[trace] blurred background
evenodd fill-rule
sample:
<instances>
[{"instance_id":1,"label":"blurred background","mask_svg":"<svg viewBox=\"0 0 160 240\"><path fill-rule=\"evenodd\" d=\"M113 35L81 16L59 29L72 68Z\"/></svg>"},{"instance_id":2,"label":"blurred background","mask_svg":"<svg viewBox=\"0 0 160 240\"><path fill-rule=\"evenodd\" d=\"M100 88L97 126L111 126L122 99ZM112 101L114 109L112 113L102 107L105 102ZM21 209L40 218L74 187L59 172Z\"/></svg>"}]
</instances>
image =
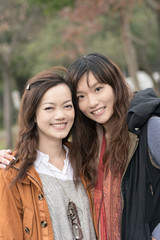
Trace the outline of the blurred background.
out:
<instances>
[{"instance_id":1,"label":"blurred background","mask_svg":"<svg viewBox=\"0 0 160 240\"><path fill-rule=\"evenodd\" d=\"M36 73L49 67L56 65L62 65L67 67L77 58L91 52L98 52L103 54L112 59L119 66L133 90L143 89L147 87L153 87L159 97L160 95L160 0L44 0L0 0L0 149L5 148L13 148L16 131L16 122L19 103L26 81Z\"/></svg>"}]
</instances>

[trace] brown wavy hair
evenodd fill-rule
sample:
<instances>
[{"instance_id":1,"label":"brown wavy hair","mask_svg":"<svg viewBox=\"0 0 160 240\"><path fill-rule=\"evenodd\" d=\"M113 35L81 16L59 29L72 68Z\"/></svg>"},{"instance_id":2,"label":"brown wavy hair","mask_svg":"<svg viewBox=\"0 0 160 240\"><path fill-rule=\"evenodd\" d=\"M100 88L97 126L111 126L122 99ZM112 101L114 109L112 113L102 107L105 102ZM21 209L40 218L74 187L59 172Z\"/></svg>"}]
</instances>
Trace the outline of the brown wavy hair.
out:
<instances>
[{"instance_id":1,"label":"brown wavy hair","mask_svg":"<svg viewBox=\"0 0 160 240\"><path fill-rule=\"evenodd\" d=\"M67 79L72 85L76 91L78 83L82 76L86 73L87 77L90 71L99 82L105 84L109 84L112 88L114 92L115 98L113 109L114 112L112 117L110 129L111 131L111 137L110 142L107 146L103 159L106 174L109 167L114 175L118 173L123 173L126 164L128 153L129 136L128 129L126 121L126 114L128 109L130 98L131 93L122 73L115 63L114 63L109 59L101 54L95 53L91 53L78 59L69 67L68 72ZM88 118L81 112L80 121L80 127L77 131L73 137L73 154L78 154L79 165L81 165L80 169L79 169L89 182L89 187L94 187L96 183L97 169L97 159L99 147L97 131L96 130L96 122L95 122Z\"/></svg>"},{"instance_id":2,"label":"brown wavy hair","mask_svg":"<svg viewBox=\"0 0 160 240\"><path fill-rule=\"evenodd\" d=\"M16 152L15 156L17 161L12 161L8 168L11 168L16 162L20 162L20 167L17 175L12 183L13 184L20 180L24 178L28 170L33 164L36 159L37 152L36 150L38 146L38 135L37 128L35 122L35 117L37 108L43 96L47 90L51 88L60 84L66 84L70 90L72 95L72 99L75 110L75 116L77 107L75 102L77 102L75 93L72 87L69 82L64 78L64 72L66 76L66 69L62 67L54 67L39 73L28 81L25 88L21 101L18 117L18 123L19 129L16 143L15 152ZM69 139L70 132L67 137L61 142L65 143ZM75 161L73 159L72 163L74 168ZM75 122L72 127L72 131L75 127Z\"/></svg>"}]
</instances>

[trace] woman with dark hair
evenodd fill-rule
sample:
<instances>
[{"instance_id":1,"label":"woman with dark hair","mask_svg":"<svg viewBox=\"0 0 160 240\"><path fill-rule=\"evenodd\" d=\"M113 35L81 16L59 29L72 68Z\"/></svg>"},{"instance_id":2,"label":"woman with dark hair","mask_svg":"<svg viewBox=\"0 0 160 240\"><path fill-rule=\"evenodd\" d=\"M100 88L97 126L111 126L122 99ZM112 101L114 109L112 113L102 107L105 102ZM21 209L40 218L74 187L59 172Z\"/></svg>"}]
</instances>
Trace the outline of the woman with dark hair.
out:
<instances>
[{"instance_id":1,"label":"woman with dark hair","mask_svg":"<svg viewBox=\"0 0 160 240\"><path fill-rule=\"evenodd\" d=\"M109 59L101 54L96 53L92 53L78 59L69 67L67 78L73 87L77 95L80 114L78 117L78 129L72 133L72 144L71 155L78 160L75 170L76 176L83 176L88 188L93 206L93 215L96 225L96 231L100 240L141 240L160 239L160 206L159 202L160 196L160 156L159 152L160 146L160 100L151 88L136 93L132 93L117 65ZM1 151L0 156L3 163L9 159L9 155L5 151Z\"/></svg>"},{"instance_id":2,"label":"woman with dark hair","mask_svg":"<svg viewBox=\"0 0 160 240\"><path fill-rule=\"evenodd\" d=\"M79 164L80 167L78 171L83 173L89 188L93 189L94 210L98 235L101 240L136 240L160 239L160 206L159 202L160 196L160 157L159 153L160 145L160 118L156 115L160 116L160 100L155 94L152 89L147 89L134 94L130 90L119 68L110 60L101 54L91 53L84 57L78 59L68 68L68 80L72 85L76 92L81 113L79 131L74 132L72 136L73 143L72 154L78 154Z\"/></svg>"},{"instance_id":3,"label":"woman with dark hair","mask_svg":"<svg viewBox=\"0 0 160 240\"><path fill-rule=\"evenodd\" d=\"M30 239L36 240L45 239L96 239L90 208L89 199L80 179L74 172L77 163L69 149L67 141L72 130L74 133L76 126L76 122L74 122L76 109L76 97L71 86L59 72L63 68L53 68L40 73L28 81L26 88L22 97L18 118L19 131L14 156L16 160L11 162L6 171L1 170L0 175L0 239L6 240L17 239L15 240Z\"/></svg>"}]
</instances>

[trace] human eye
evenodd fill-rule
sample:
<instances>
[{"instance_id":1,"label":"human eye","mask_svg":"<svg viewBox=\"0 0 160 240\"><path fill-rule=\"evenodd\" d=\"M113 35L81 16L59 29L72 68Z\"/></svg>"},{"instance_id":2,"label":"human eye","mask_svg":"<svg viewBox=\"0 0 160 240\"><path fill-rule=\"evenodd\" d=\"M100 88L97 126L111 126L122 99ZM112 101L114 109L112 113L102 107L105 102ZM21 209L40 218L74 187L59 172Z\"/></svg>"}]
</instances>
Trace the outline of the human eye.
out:
<instances>
[{"instance_id":1,"label":"human eye","mask_svg":"<svg viewBox=\"0 0 160 240\"><path fill-rule=\"evenodd\" d=\"M73 104L68 104L64 106L66 110L67 109L72 109L73 108Z\"/></svg>"},{"instance_id":2,"label":"human eye","mask_svg":"<svg viewBox=\"0 0 160 240\"><path fill-rule=\"evenodd\" d=\"M77 98L79 102L81 100L85 97L82 95L78 95Z\"/></svg>"},{"instance_id":3,"label":"human eye","mask_svg":"<svg viewBox=\"0 0 160 240\"><path fill-rule=\"evenodd\" d=\"M101 86L99 86L95 88L95 92L99 92L104 88Z\"/></svg>"},{"instance_id":4,"label":"human eye","mask_svg":"<svg viewBox=\"0 0 160 240\"><path fill-rule=\"evenodd\" d=\"M54 108L52 107L48 107L50 106L46 107L43 109L46 111L50 111Z\"/></svg>"}]
</instances>

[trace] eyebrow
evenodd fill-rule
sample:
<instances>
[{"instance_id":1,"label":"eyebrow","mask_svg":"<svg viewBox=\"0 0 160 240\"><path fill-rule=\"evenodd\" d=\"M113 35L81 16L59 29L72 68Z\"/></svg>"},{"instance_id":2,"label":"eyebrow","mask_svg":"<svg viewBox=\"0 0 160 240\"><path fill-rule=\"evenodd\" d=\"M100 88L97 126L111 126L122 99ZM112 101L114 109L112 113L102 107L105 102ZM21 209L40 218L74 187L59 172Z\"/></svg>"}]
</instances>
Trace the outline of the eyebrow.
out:
<instances>
[{"instance_id":1,"label":"eyebrow","mask_svg":"<svg viewBox=\"0 0 160 240\"><path fill-rule=\"evenodd\" d=\"M49 104L54 105L56 104L53 102L46 102L41 105ZM72 102L72 99L68 100L62 103L65 104L69 102Z\"/></svg>"},{"instance_id":2,"label":"eyebrow","mask_svg":"<svg viewBox=\"0 0 160 240\"><path fill-rule=\"evenodd\" d=\"M87 84L90 89L94 88L99 84L101 83L98 82L93 83L91 86L88 84ZM85 91L77 90L77 94L82 93Z\"/></svg>"}]
</instances>

